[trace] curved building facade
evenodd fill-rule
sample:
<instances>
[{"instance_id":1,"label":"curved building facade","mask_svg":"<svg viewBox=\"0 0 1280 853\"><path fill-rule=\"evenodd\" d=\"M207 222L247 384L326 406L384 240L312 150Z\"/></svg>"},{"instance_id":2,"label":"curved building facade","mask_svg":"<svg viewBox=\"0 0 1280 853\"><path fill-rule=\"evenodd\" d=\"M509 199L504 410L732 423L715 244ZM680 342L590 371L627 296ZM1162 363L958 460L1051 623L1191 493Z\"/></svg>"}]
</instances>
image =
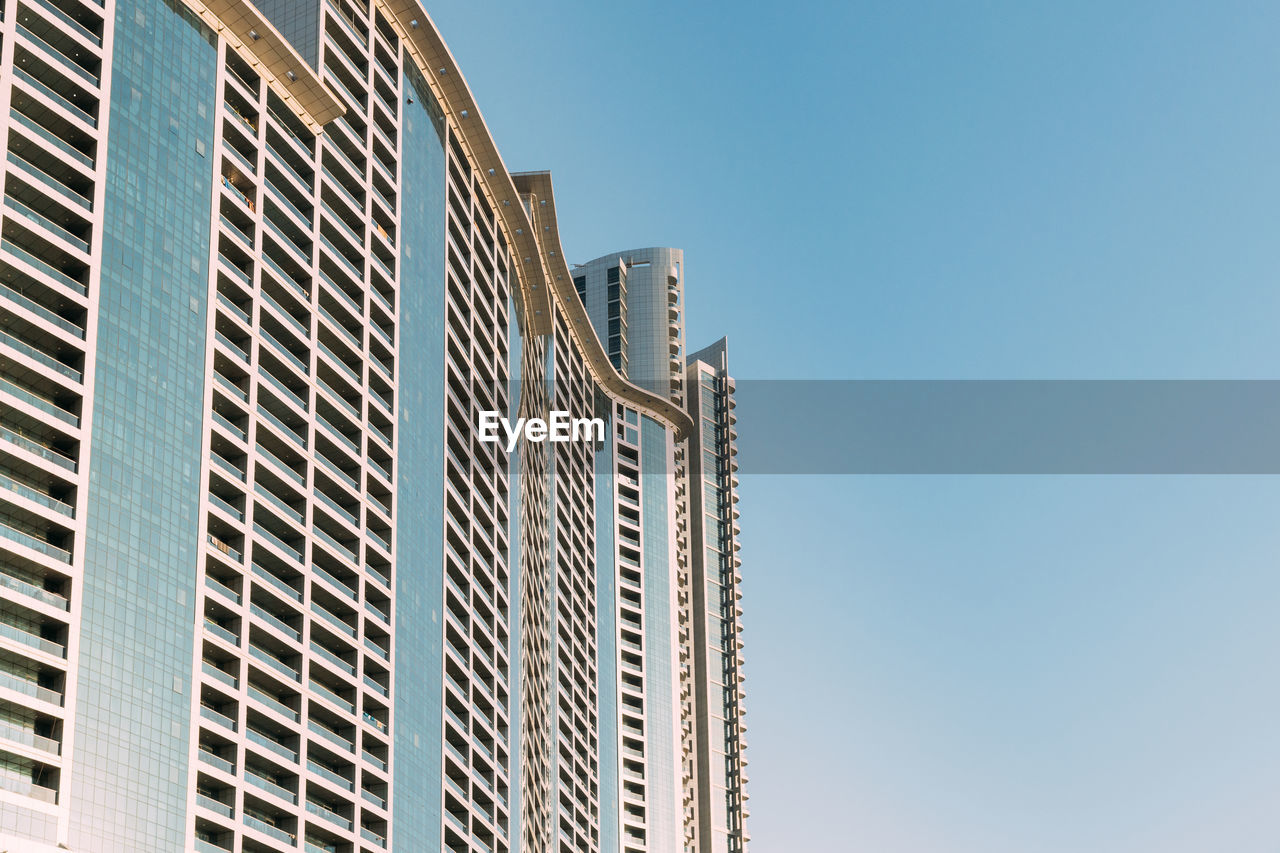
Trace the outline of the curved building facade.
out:
<instances>
[{"instance_id":1,"label":"curved building facade","mask_svg":"<svg viewBox=\"0 0 1280 853\"><path fill-rule=\"evenodd\" d=\"M509 174L453 58L417 0L6 0L0 8L0 114L8 157L0 166L0 767L0 848L28 851L477 851L661 851L688 848L688 675L685 445L696 424L684 408L682 334L611 359L563 259L548 173ZM480 411L541 416L555 409L606 422L605 442L522 444L516 454L476 436ZM681 257L627 255L627 280L665 322ZM619 575L623 555L647 570Z\"/></svg>"}]
</instances>

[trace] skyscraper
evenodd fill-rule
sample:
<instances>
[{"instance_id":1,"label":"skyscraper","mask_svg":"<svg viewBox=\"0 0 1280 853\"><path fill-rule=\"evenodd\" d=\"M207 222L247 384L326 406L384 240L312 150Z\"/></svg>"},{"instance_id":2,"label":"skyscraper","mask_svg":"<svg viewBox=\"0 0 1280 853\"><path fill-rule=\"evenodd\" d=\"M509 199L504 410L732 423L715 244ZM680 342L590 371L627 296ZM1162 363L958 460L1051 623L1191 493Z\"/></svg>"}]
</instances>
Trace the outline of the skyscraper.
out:
<instances>
[{"instance_id":1,"label":"skyscraper","mask_svg":"<svg viewBox=\"0 0 1280 853\"><path fill-rule=\"evenodd\" d=\"M684 366L637 347L635 364L656 369L652 386L626 380L593 330L562 256L548 174L509 175L453 58L416 0L209 0L24 0L5 4L0 22L0 121L7 157L0 170L0 825L0 848L40 851L484 851L620 850L619 810L645 819L631 847L656 851L688 825L688 788L679 768L688 715L654 706L670 694L692 695L682 616L682 443L696 427L681 405ZM479 412L605 414L612 438L603 444L523 444L515 459L476 433ZM652 570L614 596L641 590L643 607L599 610L601 535ZM645 726L646 783L638 801L626 762L628 720ZM626 620L640 618L644 690L636 694L624 666ZM646 713L615 718L639 697Z\"/></svg>"},{"instance_id":2,"label":"skyscraper","mask_svg":"<svg viewBox=\"0 0 1280 853\"><path fill-rule=\"evenodd\" d=\"M735 383L728 371L727 339L723 339L687 356L688 409L695 422L689 450L691 649L694 718L694 772L693 784L695 840L699 853L739 853L746 849L746 774L743 672L742 606L736 438Z\"/></svg>"},{"instance_id":3,"label":"skyscraper","mask_svg":"<svg viewBox=\"0 0 1280 853\"><path fill-rule=\"evenodd\" d=\"M612 253L573 268L575 288L615 366L633 381L687 409L692 429L663 449L656 443L656 427L641 413L617 407L618 420L598 458L597 473L614 488L599 500L608 536L597 535L602 610L615 617L609 640L617 645L616 677L602 664L602 692L612 691L617 703L609 719L602 718L602 761L611 760L621 772L618 818L622 851L690 851L726 853L746 850L743 697L741 602L733 380L728 375L726 339L686 357L683 347L683 251L670 248L649 248ZM662 504L649 501L662 481Z\"/></svg>"}]
</instances>

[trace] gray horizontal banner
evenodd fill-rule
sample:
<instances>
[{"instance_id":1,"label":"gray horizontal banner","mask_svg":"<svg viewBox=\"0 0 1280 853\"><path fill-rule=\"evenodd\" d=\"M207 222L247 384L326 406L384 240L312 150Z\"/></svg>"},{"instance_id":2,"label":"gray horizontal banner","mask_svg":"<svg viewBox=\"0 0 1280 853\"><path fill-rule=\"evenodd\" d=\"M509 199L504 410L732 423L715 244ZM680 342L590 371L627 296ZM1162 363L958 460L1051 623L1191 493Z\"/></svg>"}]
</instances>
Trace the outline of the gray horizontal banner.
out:
<instances>
[{"instance_id":1,"label":"gray horizontal banner","mask_svg":"<svg viewBox=\"0 0 1280 853\"><path fill-rule=\"evenodd\" d=\"M861 381L739 380L736 385L739 474L1280 474L1280 381L985 381Z\"/></svg>"}]
</instances>

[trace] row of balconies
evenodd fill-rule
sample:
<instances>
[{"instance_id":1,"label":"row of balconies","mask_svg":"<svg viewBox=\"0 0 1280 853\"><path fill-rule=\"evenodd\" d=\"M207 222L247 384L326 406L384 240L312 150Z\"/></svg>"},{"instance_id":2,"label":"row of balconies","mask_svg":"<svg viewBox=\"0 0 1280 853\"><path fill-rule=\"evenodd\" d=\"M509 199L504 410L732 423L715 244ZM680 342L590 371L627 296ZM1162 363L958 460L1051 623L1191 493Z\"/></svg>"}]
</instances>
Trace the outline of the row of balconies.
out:
<instances>
[{"instance_id":1,"label":"row of balconies","mask_svg":"<svg viewBox=\"0 0 1280 853\"><path fill-rule=\"evenodd\" d=\"M76 4L67 4L78 15L74 18L52 3L36 1L20 3L16 14L13 65L14 79L23 90L23 108L31 92L48 109L54 109L85 129L96 128L101 94L100 79L102 18Z\"/></svg>"},{"instance_id":2,"label":"row of balconies","mask_svg":"<svg viewBox=\"0 0 1280 853\"><path fill-rule=\"evenodd\" d=\"M251 427L259 443L279 444L283 440L301 456L312 456L356 494L351 503L358 504L362 488L372 500L366 520L382 540L385 548L389 548L389 521L382 517L390 514L390 448L372 439L366 444L375 476L364 477L359 444L349 436L356 429L329 399L317 396L313 429L308 407L278 377L282 372L278 362L263 358L256 385L257 417L252 424L245 405L247 393L239 387L247 383L248 375L233 367L229 369L215 362L216 376L215 421L230 437L216 448L223 455L236 461L247 452ZM305 467L289 466L295 474L305 478ZM359 507L344 504L347 513L358 512ZM334 500L343 500L341 494L333 494Z\"/></svg>"},{"instance_id":3,"label":"row of balconies","mask_svg":"<svg viewBox=\"0 0 1280 853\"><path fill-rule=\"evenodd\" d=\"M346 81L344 84L349 91L355 89L355 76L348 73L352 70L347 64L352 62L356 54L344 51L345 55L341 56L335 56L335 62L331 63L331 67L328 73L331 77L342 78ZM471 530L466 532L471 532L473 538L471 544L474 548L482 552L489 551L492 558L492 552L495 548L496 543L485 534L483 525L478 526L473 526ZM473 608L482 611L484 610L483 600L474 598L470 604ZM473 594L479 589L484 589L481 585L474 584L470 586ZM330 32L327 26L326 35L332 39L336 34L337 30ZM472 661L468 661L468 667L474 667L479 662L479 658ZM376 89L378 85L377 81L379 72L375 72L374 76L375 82L374 88ZM490 536L502 535L502 539L506 537L500 531L496 530L494 534L490 534ZM334 138L340 137L346 130L341 128ZM375 164L375 169L372 173L376 182L377 179L377 169ZM476 507L467 507L470 512L474 513ZM477 468L477 474L484 474L482 469ZM461 516L468 518L473 517L465 513ZM505 527L505 517L503 521L502 527ZM374 132L375 140L377 137L377 131ZM339 145L334 145L335 150L339 148ZM500 704L495 703L496 707L501 707ZM323 218L324 214L322 214L322 222L326 221ZM324 247L322 238L322 252ZM498 699L496 693L493 698ZM375 45L378 43L375 38ZM505 594L505 589L503 589L503 594ZM475 752L474 748L470 751ZM491 559L487 562L493 562ZM494 527L498 527L495 523ZM337 157L334 161L337 162ZM503 543L504 548L506 543ZM484 671L482 666L481 671ZM503 585L505 587L505 581Z\"/></svg>"},{"instance_id":4,"label":"row of balconies","mask_svg":"<svg viewBox=\"0 0 1280 853\"><path fill-rule=\"evenodd\" d=\"M302 718L293 713L256 670L245 693L234 699L219 691L227 675L207 657L203 669L218 680L215 686L206 678L201 697L200 763L225 776L223 784L244 783L246 814L250 804L249 793L261 798L263 790L271 795L279 817L282 805L297 806L301 798L326 810L306 809L327 818L337 814L346 820L337 822L344 830L354 830L354 807L359 804L364 825L385 821L388 808L387 743L375 737L371 742L369 727L354 725L330 704L333 700L325 688L311 684L305 731L295 726ZM243 722L244 750L242 757L231 733L240 728L238 716L240 703L245 705ZM360 759L355 758L357 737L361 738Z\"/></svg>"},{"instance_id":5,"label":"row of balconies","mask_svg":"<svg viewBox=\"0 0 1280 853\"><path fill-rule=\"evenodd\" d=\"M310 151L300 142L285 144L279 126L285 123L275 110L266 110L272 117L263 161L268 174L262 188L265 201L264 237L271 237L279 258L267 258L295 269L285 276L307 289L297 278L310 268L314 242L319 242L321 265L331 281L354 281L354 295L335 285L346 296L357 300L364 287L363 260L366 252L364 204L353 193L365 196L356 168L329 135L325 136L322 190L318 240L314 239L315 224L310 213L314 196L310 179L315 176ZM261 110L238 101L233 88L228 86L227 110L235 117L223 126L237 129L227 137L227 156L224 189L231 197L230 209L250 213L257 211L258 185L252 177L257 171L259 123L244 113L260 114ZM387 318L375 326L379 333L390 326L394 311L394 240L389 231L391 213L383 210L371 223L370 231L380 239L373 241L373 267L380 276L382 286L374 288L374 304L384 306ZM233 237L252 250L254 233L244 227L235 228L234 214L224 221ZM352 169L343 182L340 164L345 158Z\"/></svg>"},{"instance_id":6,"label":"row of balconies","mask_svg":"<svg viewBox=\"0 0 1280 853\"><path fill-rule=\"evenodd\" d=\"M347 436L356 430L329 400L318 399L314 431L308 411L279 377L289 375L275 357L264 358L256 375L259 381L251 383L248 365L235 356L230 344L219 338L215 346L215 423L215 449L222 457L214 461L242 482L246 479L249 440L266 449L268 458L282 467L290 480L301 486L306 485L309 459L317 462L316 483L321 484L321 471L326 480L344 484L331 491L330 497L342 504L348 513L356 513L362 493L373 499L364 516L384 549L390 548L390 519L391 505L391 449L371 437L366 446L368 455L361 457L358 444ZM249 410L249 399L257 399L257 409ZM250 411L259 416L250 422Z\"/></svg>"},{"instance_id":7,"label":"row of balconies","mask_svg":"<svg viewBox=\"0 0 1280 853\"><path fill-rule=\"evenodd\" d=\"M262 849L264 841L329 851L357 849L346 833L358 836L370 850L386 848L386 811L387 727L389 680L389 635L389 571L363 570L390 563L391 374L370 369L368 383L381 385L380 396L364 404L363 276L352 285L346 274L365 246L351 246L352 221L339 193L315 210L316 143L237 57L229 55L219 276L213 446L217 475L211 478L203 703L202 760L246 782L239 828L245 850ZM231 850L235 832L208 817L235 818L234 788L226 785L201 791L210 812L197 815L197 842ZM371 471L366 492L375 502L362 503L365 441L370 454L384 458L382 484ZM243 760L216 733L219 725L234 730L242 724L248 741ZM297 766L304 731L310 732L305 793L296 766L280 773L279 758ZM354 812L357 743L361 759L361 819ZM313 284L316 257L327 272L318 294ZM304 561L306 520L313 535L309 565ZM261 286L254 289L254 265L260 260Z\"/></svg>"},{"instance_id":8,"label":"row of balconies","mask_svg":"<svg viewBox=\"0 0 1280 853\"><path fill-rule=\"evenodd\" d=\"M24 450L13 438L27 439L13 429L14 421L10 420L0 461L0 587L0 788L54 806L59 800L67 650L70 634L68 619L70 578L56 567L70 560L71 554L51 544L51 539L70 546L71 530L43 519L47 508L57 507L70 516L72 507L47 497L48 484L40 480L41 463L23 465L23 452L8 454L9 449Z\"/></svg>"},{"instance_id":9,"label":"row of balconies","mask_svg":"<svg viewBox=\"0 0 1280 853\"><path fill-rule=\"evenodd\" d=\"M362 285L356 284L353 292L338 281L360 281L348 255L336 248L331 236L329 208L322 204L320 278L329 286L322 307L333 328L323 324L318 327L323 334L336 333L330 354L339 362L339 369L351 374L358 386L363 378ZM311 242L297 234L289 237L272 216L273 206L269 206L263 238L264 283L270 280L276 296L292 292L298 299L272 302L272 307L288 325L303 334L310 334L310 250L305 250L297 244ZM227 275L225 282L233 314L248 322L246 306L252 303L250 266L255 256L254 227L246 205L239 225L226 212L240 207L241 189L234 185L234 176L223 175L224 202L231 198L230 206L224 204L223 233L231 235L231 243L220 245ZM389 386L392 369L393 305L381 291L374 289L370 303L372 319L369 347L373 350L371 364L386 373L386 382L382 383L376 372L370 373L370 379ZM243 286L239 293L232 283L237 281ZM283 304L291 304L293 311L285 310Z\"/></svg>"},{"instance_id":10,"label":"row of balconies","mask_svg":"<svg viewBox=\"0 0 1280 853\"><path fill-rule=\"evenodd\" d=\"M390 596L384 589L370 584L371 575L365 575L365 597L361 607L358 593L360 573L349 563L345 564L317 549L310 567L303 563L297 550L272 530L268 515L253 524L252 553L247 563L239 541L229 541L228 530L237 531L216 514L218 505L211 499L215 510L210 512L208 537L211 555L216 555L219 569L214 576L238 598L245 590L247 566L255 582L265 581L273 588L263 605L276 622L286 625L282 630L298 641L302 632L303 604L309 604L310 611L351 640L355 640L362 633L379 658L387 661L390 630ZM313 579L310 587L302 586L300 573L309 570ZM282 592L289 603L279 606L274 595Z\"/></svg>"}]
</instances>

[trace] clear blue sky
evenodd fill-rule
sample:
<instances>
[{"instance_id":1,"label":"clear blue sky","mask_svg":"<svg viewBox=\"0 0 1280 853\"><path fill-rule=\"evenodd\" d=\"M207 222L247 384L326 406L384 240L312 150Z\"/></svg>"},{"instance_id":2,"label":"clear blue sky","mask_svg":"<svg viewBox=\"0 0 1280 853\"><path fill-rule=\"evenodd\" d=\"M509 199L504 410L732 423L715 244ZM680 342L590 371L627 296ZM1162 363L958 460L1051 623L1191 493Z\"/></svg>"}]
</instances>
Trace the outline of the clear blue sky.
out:
<instances>
[{"instance_id":1,"label":"clear blue sky","mask_svg":"<svg viewBox=\"0 0 1280 853\"><path fill-rule=\"evenodd\" d=\"M467 2L430 5L512 169L552 169L567 254L576 260L635 245L674 245L686 249L688 342L695 348L727 333L738 378L1277 378L1280 356L1280 67L1275 46L1280 9L1268 3L536 3ZM852 851L859 853L1275 853L1280 843L1280 484L1273 478L745 477L743 495L753 852Z\"/></svg>"}]
</instances>

